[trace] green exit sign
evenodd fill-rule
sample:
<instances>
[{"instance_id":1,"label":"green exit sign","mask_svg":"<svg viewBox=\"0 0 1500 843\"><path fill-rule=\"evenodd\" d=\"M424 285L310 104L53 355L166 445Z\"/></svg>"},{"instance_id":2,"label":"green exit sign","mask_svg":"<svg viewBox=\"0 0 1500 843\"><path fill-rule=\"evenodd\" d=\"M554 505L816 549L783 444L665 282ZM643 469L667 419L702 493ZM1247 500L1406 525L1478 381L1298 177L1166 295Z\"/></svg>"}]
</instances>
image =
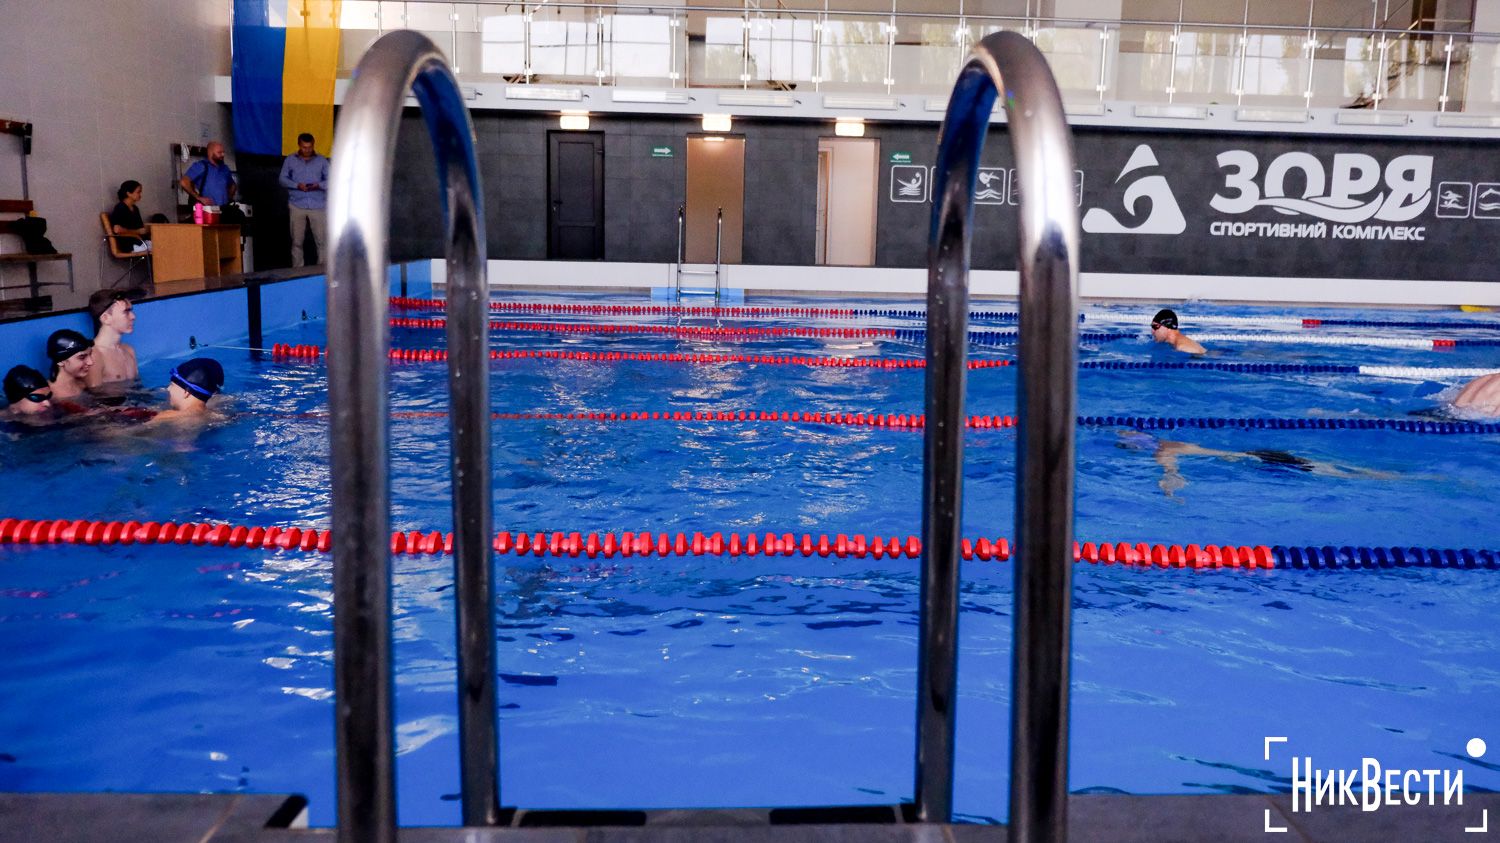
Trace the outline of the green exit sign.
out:
<instances>
[{"instance_id":1,"label":"green exit sign","mask_svg":"<svg viewBox=\"0 0 1500 843\"><path fill-rule=\"evenodd\" d=\"M654 146L651 150L651 157L656 158L673 158L673 149L669 146Z\"/></svg>"},{"instance_id":2,"label":"green exit sign","mask_svg":"<svg viewBox=\"0 0 1500 843\"><path fill-rule=\"evenodd\" d=\"M892 152L889 159L889 163L894 164L910 164L912 160L910 153L906 152Z\"/></svg>"}]
</instances>

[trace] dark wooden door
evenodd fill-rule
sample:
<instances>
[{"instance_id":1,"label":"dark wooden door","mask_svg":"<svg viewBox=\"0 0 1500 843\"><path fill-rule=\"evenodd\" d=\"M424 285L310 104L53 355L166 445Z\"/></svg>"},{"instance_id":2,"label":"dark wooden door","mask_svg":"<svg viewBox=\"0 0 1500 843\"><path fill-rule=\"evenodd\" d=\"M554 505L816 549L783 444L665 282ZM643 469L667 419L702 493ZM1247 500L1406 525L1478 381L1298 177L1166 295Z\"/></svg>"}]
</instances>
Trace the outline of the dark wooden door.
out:
<instances>
[{"instance_id":1,"label":"dark wooden door","mask_svg":"<svg viewBox=\"0 0 1500 843\"><path fill-rule=\"evenodd\" d=\"M604 158L602 133L549 131L549 173L548 184L549 218L548 257L556 259L598 260L604 258Z\"/></svg>"}]
</instances>

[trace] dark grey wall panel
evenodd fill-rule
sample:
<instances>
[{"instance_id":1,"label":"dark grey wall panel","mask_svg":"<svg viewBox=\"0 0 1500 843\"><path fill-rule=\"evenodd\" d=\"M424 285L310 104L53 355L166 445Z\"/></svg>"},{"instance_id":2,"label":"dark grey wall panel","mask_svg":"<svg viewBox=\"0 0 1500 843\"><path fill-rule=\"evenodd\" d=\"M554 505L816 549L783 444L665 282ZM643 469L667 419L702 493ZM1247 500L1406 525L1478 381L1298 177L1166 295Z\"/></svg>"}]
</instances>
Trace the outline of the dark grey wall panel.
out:
<instances>
[{"instance_id":1,"label":"dark grey wall panel","mask_svg":"<svg viewBox=\"0 0 1500 843\"><path fill-rule=\"evenodd\" d=\"M1367 137L1079 130L1075 142L1081 180L1080 215L1085 221L1082 268L1098 272L1481 280L1495 278L1486 247L1500 237L1500 163L1495 142L1388 140ZM591 128L605 134L606 260L667 262L676 259L676 213L685 189L686 137L699 131L698 119L596 115ZM814 259L818 138L832 133L827 121L735 119L735 134L746 137L745 263L807 265ZM478 112L476 120L492 257L538 259L546 256L546 134L556 128L556 116ZM867 135L880 141L876 264L889 267L924 267L931 216L930 183L937 137L934 125L869 124ZM399 258L435 256L441 251L441 211L420 118L414 111L403 120L393 207L393 255ZM976 269L1006 269L1015 267L1017 206L1011 183L1013 163L1003 125L991 130L981 163L996 190L988 204L977 206L971 260ZM919 169L927 183L923 197L899 196L892 174L909 183ZM673 157L652 157L652 148L670 146Z\"/></svg>"}]
</instances>

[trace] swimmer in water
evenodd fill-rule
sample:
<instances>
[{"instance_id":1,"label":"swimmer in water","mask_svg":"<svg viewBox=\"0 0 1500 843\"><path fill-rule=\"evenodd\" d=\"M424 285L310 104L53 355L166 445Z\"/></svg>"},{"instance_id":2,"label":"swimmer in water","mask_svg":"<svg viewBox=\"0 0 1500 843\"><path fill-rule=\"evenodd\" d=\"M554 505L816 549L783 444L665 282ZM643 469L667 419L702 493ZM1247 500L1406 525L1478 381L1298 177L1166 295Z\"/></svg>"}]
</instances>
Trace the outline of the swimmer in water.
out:
<instances>
[{"instance_id":1,"label":"swimmer in water","mask_svg":"<svg viewBox=\"0 0 1500 843\"><path fill-rule=\"evenodd\" d=\"M1121 430L1119 446L1124 448L1153 451L1153 457L1164 473L1158 484L1168 498L1188 484L1180 469L1180 458L1186 456L1206 456L1230 462L1252 461L1261 468L1293 471L1315 475L1341 478L1362 477L1376 479L1394 479L1397 474L1306 459L1286 451L1271 449L1232 451L1208 448L1191 443L1161 439L1144 432L1135 430Z\"/></svg>"},{"instance_id":2,"label":"swimmer in water","mask_svg":"<svg viewBox=\"0 0 1500 843\"><path fill-rule=\"evenodd\" d=\"M173 368L169 375L168 397L170 408L157 414L151 421L156 422L198 418L206 416L209 411L209 401L222 389L224 382L224 373L220 364L212 358L195 358L184 362Z\"/></svg>"},{"instance_id":3,"label":"swimmer in water","mask_svg":"<svg viewBox=\"0 0 1500 843\"><path fill-rule=\"evenodd\" d=\"M94 366L87 379L90 387L119 382L133 382L139 378L136 354L131 346L123 342L123 335L133 333L135 318L130 294L116 290L99 290L89 298L89 310L94 319L96 330L94 341Z\"/></svg>"},{"instance_id":4,"label":"swimmer in water","mask_svg":"<svg viewBox=\"0 0 1500 843\"><path fill-rule=\"evenodd\" d=\"M1490 416L1500 416L1500 373L1494 373L1477 378L1465 385L1453 401L1453 408L1475 414Z\"/></svg>"},{"instance_id":5,"label":"swimmer in water","mask_svg":"<svg viewBox=\"0 0 1500 843\"><path fill-rule=\"evenodd\" d=\"M31 424L41 424L49 421L56 415L52 402L52 391L46 379L35 369L23 365L14 367L3 377L3 391L9 406L3 412L4 419Z\"/></svg>"},{"instance_id":6,"label":"swimmer in water","mask_svg":"<svg viewBox=\"0 0 1500 843\"><path fill-rule=\"evenodd\" d=\"M81 396L87 389L87 378L93 367L93 343L79 332L69 329L61 329L50 335L47 341L46 354L52 362L51 373L51 387L54 401L61 401Z\"/></svg>"},{"instance_id":7,"label":"swimmer in water","mask_svg":"<svg viewBox=\"0 0 1500 843\"><path fill-rule=\"evenodd\" d=\"M1175 312L1169 309L1162 309L1153 318L1151 324L1152 337L1155 342L1170 344L1174 350L1194 355L1203 355L1207 350L1200 344L1188 337L1179 330L1179 321Z\"/></svg>"}]
</instances>

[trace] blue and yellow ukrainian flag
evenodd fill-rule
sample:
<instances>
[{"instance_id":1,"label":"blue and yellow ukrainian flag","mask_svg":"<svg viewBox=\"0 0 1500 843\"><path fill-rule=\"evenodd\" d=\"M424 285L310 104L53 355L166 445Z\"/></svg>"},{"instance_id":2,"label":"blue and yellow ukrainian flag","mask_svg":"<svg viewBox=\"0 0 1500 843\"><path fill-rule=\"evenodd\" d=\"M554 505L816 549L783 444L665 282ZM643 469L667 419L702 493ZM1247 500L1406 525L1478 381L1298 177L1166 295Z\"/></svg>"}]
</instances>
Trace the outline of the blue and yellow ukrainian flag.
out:
<instances>
[{"instance_id":1,"label":"blue and yellow ukrainian flag","mask_svg":"<svg viewBox=\"0 0 1500 843\"><path fill-rule=\"evenodd\" d=\"M318 149L325 154L332 148L334 88L338 65L340 0L234 0L232 80L232 106L236 151L283 156L296 150L296 136L305 131L315 136Z\"/></svg>"}]
</instances>

